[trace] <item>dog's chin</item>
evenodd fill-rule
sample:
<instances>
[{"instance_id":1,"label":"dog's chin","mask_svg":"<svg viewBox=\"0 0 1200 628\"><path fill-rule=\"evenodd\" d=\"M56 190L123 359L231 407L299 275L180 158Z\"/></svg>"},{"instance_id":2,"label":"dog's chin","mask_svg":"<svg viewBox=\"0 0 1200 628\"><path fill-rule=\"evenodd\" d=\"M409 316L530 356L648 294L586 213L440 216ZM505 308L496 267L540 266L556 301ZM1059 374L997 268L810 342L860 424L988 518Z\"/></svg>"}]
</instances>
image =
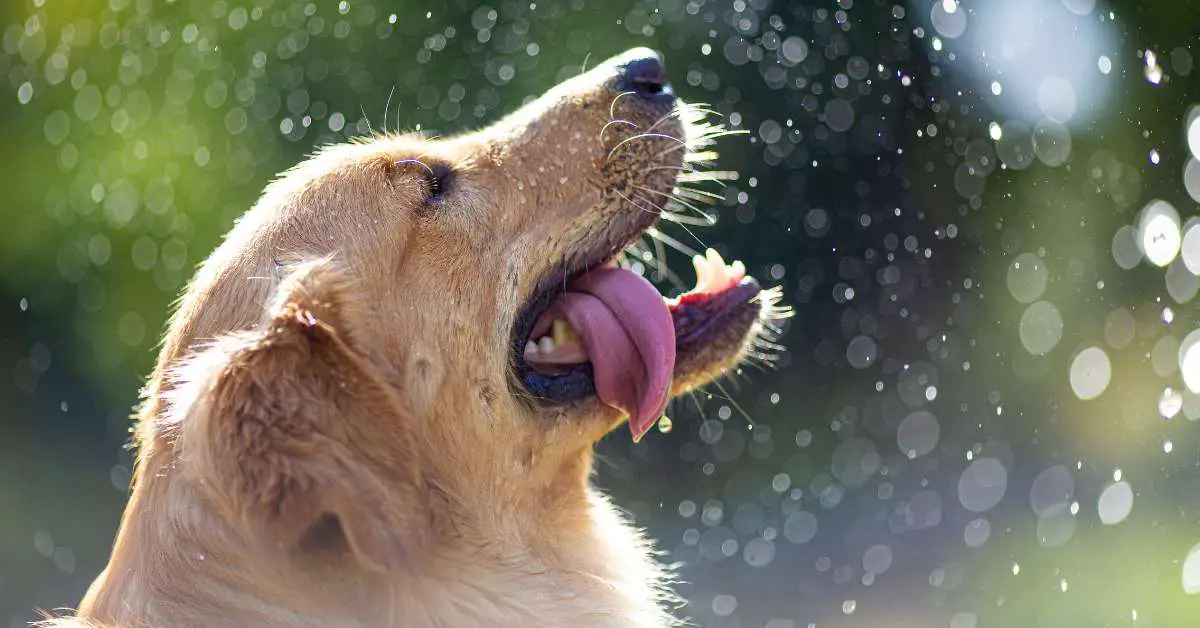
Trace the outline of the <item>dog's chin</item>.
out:
<instances>
[{"instance_id":1,"label":"dog's chin","mask_svg":"<svg viewBox=\"0 0 1200 628\"><path fill-rule=\"evenodd\" d=\"M573 442L578 441L580 445L585 442L591 443L599 440L622 425L627 419L626 415L619 410L606 404L595 394L588 394L574 400L560 403L546 402L538 403L534 410L539 419L547 422L551 429L559 428L569 435L566 440Z\"/></svg>"}]
</instances>

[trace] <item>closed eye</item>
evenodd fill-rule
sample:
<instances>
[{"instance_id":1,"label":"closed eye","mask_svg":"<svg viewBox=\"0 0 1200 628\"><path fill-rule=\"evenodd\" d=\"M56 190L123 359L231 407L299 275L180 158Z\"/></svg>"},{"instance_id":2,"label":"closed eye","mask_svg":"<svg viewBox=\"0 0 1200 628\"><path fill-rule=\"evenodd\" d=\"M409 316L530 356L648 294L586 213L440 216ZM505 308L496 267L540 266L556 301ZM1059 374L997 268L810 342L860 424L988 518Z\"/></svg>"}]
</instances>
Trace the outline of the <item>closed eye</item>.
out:
<instances>
[{"instance_id":1,"label":"closed eye","mask_svg":"<svg viewBox=\"0 0 1200 628\"><path fill-rule=\"evenodd\" d=\"M441 202L450 191L451 185L453 181L453 170L447 165L443 163L437 163L430 167L427 178L427 201L436 203Z\"/></svg>"},{"instance_id":2,"label":"closed eye","mask_svg":"<svg viewBox=\"0 0 1200 628\"><path fill-rule=\"evenodd\" d=\"M424 196L427 205L436 205L441 203L450 191L454 177L453 169L448 165L442 162L435 162L431 164L417 159L407 159L396 161L396 166L412 166L423 178Z\"/></svg>"}]
</instances>

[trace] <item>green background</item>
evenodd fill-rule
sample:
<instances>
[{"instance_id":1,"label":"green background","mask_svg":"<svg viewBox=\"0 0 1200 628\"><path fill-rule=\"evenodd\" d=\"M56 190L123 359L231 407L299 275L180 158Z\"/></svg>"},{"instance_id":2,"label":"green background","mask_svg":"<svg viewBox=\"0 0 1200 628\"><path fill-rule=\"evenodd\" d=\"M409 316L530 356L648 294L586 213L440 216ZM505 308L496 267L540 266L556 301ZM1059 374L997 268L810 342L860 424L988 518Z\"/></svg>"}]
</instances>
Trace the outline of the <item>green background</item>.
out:
<instances>
[{"instance_id":1,"label":"green background","mask_svg":"<svg viewBox=\"0 0 1200 628\"><path fill-rule=\"evenodd\" d=\"M598 479L681 566L687 616L705 626L1193 626L1200 623L1200 596L1185 594L1184 560L1200 540L1200 402L1179 377L1177 348L1196 327L1195 278L1182 263L1119 265L1129 235L1154 198L1171 203L1186 231L1200 195L1200 169L1188 176L1187 111L1200 100L1200 71L1193 71L1200 10L1189 2L962 2L967 32L960 38L936 36L954 27L942 2L612 1L437 3L367 1L13 0L0 5L0 621L21 625L39 607L71 606L104 563L127 494L129 417L171 304L189 275L272 177L322 145L373 131L420 129L448 133L482 126L590 63L640 44L663 50L678 94L709 105L745 135L721 139L719 167L741 173L722 193L717 224L694 235L738 259L796 309L774 368L750 369L672 408L675 429L632 446L623 431L602 443ZM1101 348L1111 364L1111 382L1096 400L1082 401L1071 386L1072 363L1088 347ZM1020 101L1023 80L1037 88L1048 67L1066 70L1079 108L1067 126L1047 125L1042 114L1064 104L1054 90ZM1119 473L1135 497L1128 518L1104 525L1100 496ZM1112 69L1069 57L1094 30ZM993 16L1017 5L1032 7L1017 30L998 28ZM667 248L660 259L690 278L687 256ZM700 244L676 224L663 230L691 247ZM1000 37L983 56L971 37ZM898 444L930 446L910 459ZM1005 50L1028 62L1004 65Z\"/></svg>"}]
</instances>

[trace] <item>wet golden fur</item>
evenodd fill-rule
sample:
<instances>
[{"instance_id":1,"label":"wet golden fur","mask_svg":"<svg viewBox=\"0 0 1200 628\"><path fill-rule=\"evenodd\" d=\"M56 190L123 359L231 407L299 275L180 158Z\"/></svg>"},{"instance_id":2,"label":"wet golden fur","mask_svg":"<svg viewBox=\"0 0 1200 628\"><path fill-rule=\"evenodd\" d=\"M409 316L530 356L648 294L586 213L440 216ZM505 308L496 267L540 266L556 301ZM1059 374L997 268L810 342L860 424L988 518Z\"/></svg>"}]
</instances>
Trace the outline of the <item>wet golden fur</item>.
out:
<instances>
[{"instance_id":1,"label":"wet golden fur","mask_svg":"<svg viewBox=\"0 0 1200 628\"><path fill-rule=\"evenodd\" d=\"M170 327L138 419L138 472L109 565L94 582L74 618L52 621L91 626L664 626L674 624L662 574L643 539L589 483L593 444L621 421L616 412L592 399L566 408L532 404L510 380L512 320L547 269L590 247L614 244L647 209L662 204L646 191L669 191L683 159L676 139L648 137L623 142L645 128L677 138L685 132L679 120L621 98L613 87L611 63L575 78L486 130L442 141L392 135L327 149L272 183L191 282ZM445 163L455 175L446 198L431 203L427 166ZM681 393L738 360L739 348L674 388Z\"/></svg>"}]
</instances>

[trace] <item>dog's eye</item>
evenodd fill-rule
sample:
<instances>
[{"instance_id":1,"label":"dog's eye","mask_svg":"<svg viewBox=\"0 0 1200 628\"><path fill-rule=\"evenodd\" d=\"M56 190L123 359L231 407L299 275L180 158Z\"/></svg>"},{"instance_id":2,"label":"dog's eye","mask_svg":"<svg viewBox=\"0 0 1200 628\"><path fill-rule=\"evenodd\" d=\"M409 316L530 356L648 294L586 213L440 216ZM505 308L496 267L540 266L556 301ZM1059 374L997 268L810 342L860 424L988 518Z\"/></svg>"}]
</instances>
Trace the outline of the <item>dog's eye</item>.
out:
<instances>
[{"instance_id":1,"label":"dog's eye","mask_svg":"<svg viewBox=\"0 0 1200 628\"><path fill-rule=\"evenodd\" d=\"M395 167L400 171L405 172L410 176L418 176L422 186L425 200L427 206L440 204L449 192L453 181L453 169L444 163L412 159L405 159L395 162Z\"/></svg>"},{"instance_id":2,"label":"dog's eye","mask_svg":"<svg viewBox=\"0 0 1200 628\"><path fill-rule=\"evenodd\" d=\"M441 202L449 192L453 177L453 173L450 167L445 164L437 163L430 166L426 173L426 179L425 183L426 191L426 201L434 203Z\"/></svg>"}]
</instances>

